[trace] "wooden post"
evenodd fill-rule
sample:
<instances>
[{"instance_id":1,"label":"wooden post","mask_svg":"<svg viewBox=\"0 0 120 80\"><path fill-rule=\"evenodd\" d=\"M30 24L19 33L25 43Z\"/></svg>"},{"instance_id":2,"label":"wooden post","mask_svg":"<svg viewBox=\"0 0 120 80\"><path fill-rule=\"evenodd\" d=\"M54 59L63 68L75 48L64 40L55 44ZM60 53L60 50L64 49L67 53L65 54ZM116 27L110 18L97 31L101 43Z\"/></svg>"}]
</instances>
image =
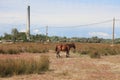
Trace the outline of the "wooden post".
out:
<instances>
[{"instance_id":1,"label":"wooden post","mask_svg":"<svg viewBox=\"0 0 120 80\"><path fill-rule=\"evenodd\" d=\"M112 38L112 47L114 45L114 41L115 35L114 37L115 29L115 18L113 18L113 31L112 35L113 33Z\"/></svg>"},{"instance_id":2,"label":"wooden post","mask_svg":"<svg viewBox=\"0 0 120 80\"><path fill-rule=\"evenodd\" d=\"M46 26L46 41L47 43L48 31L48 26Z\"/></svg>"}]
</instances>

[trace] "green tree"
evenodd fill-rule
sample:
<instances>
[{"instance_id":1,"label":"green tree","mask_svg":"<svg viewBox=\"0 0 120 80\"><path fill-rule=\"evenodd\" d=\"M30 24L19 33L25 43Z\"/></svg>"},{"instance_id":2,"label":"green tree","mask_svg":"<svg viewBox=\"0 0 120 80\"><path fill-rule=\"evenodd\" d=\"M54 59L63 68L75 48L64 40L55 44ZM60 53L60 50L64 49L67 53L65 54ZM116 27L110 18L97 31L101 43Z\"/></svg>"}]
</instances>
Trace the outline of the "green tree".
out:
<instances>
[{"instance_id":1,"label":"green tree","mask_svg":"<svg viewBox=\"0 0 120 80\"><path fill-rule=\"evenodd\" d=\"M3 39L7 40L11 40L12 38L10 34L6 33L4 33L4 38Z\"/></svg>"},{"instance_id":2,"label":"green tree","mask_svg":"<svg viewBox=\"0 0 120 80\"><path fill-rule=\"evenodd\" d=\"M26 42L27 40L26 33L24 32L19 32L18 37L17 35L18 39L17 37L18 40Z\"/></svg>"},{"instance_id":3,"label":"green tree","mask_svg":"<svg viewBox=\"0 0 120 80\"><path fill-rule=\"evenodd\" d=\"M12 41L15 42L16 41L18 37L17 37L19 33L17 29L15 28L13 28L11 33L12 35Z\"/></svg>"}]
</instances>

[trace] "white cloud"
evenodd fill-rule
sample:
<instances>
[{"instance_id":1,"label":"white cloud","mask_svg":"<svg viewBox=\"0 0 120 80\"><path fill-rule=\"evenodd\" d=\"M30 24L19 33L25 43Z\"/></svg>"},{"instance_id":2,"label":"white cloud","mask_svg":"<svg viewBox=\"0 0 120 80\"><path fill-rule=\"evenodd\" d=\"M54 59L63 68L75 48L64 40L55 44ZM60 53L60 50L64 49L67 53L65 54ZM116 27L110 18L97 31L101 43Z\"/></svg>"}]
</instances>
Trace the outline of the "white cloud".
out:
<instances>
[{"instance_id":1,"label":"white cloud","mask_svg":"<svg viewBox=\"0 0 120 80\"><path fill-rule=\"evenodd\" d=\"M26 30L25 29L21 29L20 32L26 32Z\"/></svg>"},{"instance_id":2,"label":"white cloud","mask_svg":"<svg viewBox=\"0 0 120 80\"><path fill-rule=\"evenodd\" d=\"M46 0L44 3L41 3L37 1L33 1L33 3L31 5L31 23L33 24L50 25L58 25L62 26L67 25L67 26L72 25L79 25L92 23L110 19L112 19L114 16L119 18L120 17L119 14L120 14L119 7L109 6L103 5L105 6L93 5L87 4L87 6L84 4L79 5L79 3L74 4L66 5L66 3L61 5L60 2L57 6L55 3L49 2L48 3L49 5L46 4ZM2 0L2 4L5 6L7 5L4 3L8 2L6 3L10 6L13 4L15 4L14 7L8 7L4 9L9 9L5 11L6 10L1 10L0 17L0 22L7 23L13 23L13 24L17 22L25 23L26 21L26 12L27 14L25 2L28 2L24 0L20 0L20 2L16 1L17 0ZM20 5L25 5L23 6L19 6ZM11 9L14 9L12 12ZM67 3L70 2L69 0ZM39 9L36 8L39 7ZM54 4L56 5L51 5ZM18 4L19 2L19 5ZM16 7L18 8L15 8Z\"/></svg>"},{"instance_id":3,"label":"white cloud","mask_svg":"<svg viewBox=\"0 0 120 80\"><path fill-rule=\"evenodd\" d=\"M39 29L34 29L33 32L35 34L40 34L41 33Z\"/></svg>"},{"instance_id":4,"label":"white cloud","mask_svg":"<svg viewBox=\"0 0 120 80\"><path fill-rule=\"evenodd\" d=\"M102 38L111 38L112 36L113 35L103 32L89 32L88 35L91 36L96 36Z\"/></svg>"}]
</instances>

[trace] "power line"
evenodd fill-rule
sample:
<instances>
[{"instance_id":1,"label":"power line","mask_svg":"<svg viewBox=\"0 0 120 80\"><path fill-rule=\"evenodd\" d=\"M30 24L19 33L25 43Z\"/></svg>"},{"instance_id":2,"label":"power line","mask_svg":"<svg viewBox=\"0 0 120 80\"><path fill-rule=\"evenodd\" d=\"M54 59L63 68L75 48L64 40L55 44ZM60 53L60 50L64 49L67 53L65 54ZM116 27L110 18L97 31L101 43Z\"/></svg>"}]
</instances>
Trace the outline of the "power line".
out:
<instances>
[{"instance_id":1,"label":"power line","mask_svg":"<svg viewBox=\"0 0 120 80\"><path fill-rule=\"evenodd\" d=\"M116 21L120 21L120 19L115 19Z\"/></svg>"},{"instance_id":2,"label":"power line","mask_svg":"<svg viewBox=\"0 0 120 80\"><path fill-rule=\"evenodd\" d=\"M67 26L63 26L59 27L55 26L48 26L51 28L73 28L82 27L95 25L107 23L114 21L111 19L112 20L107 20L99 22L92 23L80 25ZM33 26L38 26L42 28L46 28L44 27L41 25L41 26L34 24L30 24ZM115 19L115 21L120 21L120 19ZM25 25L24 23L23 25ZM22 24L21 23L21 25L22 25Z\"/></svg>"},{"instance_id":3,"label":"power line","mask_svg":"<svg viewBox=\"0 0 120 80\"><path fill-rule=\"evenodd\" d=\"M87 26L96 25L105 23L112 22L112 20L108 20L100 22L99 22L87 24L80 25L68 26L56 27L53 28L66 28L64 27L71 28L80 27ZM53 27L53 26L52 25L52 27Z\"/></svg>"}]
</instances>

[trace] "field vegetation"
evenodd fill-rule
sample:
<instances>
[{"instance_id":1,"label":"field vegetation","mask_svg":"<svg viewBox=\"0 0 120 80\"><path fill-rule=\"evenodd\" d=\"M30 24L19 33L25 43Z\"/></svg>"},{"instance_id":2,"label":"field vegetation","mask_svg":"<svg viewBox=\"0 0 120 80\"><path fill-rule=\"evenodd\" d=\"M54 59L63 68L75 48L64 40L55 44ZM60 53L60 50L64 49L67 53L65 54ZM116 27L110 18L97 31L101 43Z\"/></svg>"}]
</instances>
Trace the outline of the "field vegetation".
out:
<instances>
[{"instance_id":1,"label":"field vegetation","mask_svg":"<svg viewBox=\"0 0 120 80\"><path fill-rule=\"evenodd\" d=\"M111 46L111 44L104 44L96 43L98 44L94 43L85 43L87 44L83 43L77 43L77 53L80 54L84 54L93 55L93 54L98 56L102 55L100 56L114 55L116 55L120 54L120 45L118 44L113 45L115 46Z\"/></svg>"},{"instance_id":2,"label":"field vegetation","mask_svg":"<svg viewBox=\"0 0 120 80\"><path fill-rule=\"evenodd\" d=\"M28 42L27 43L21 42L22 43L7 44L0 44L0 54L13 54L28 53L45 53L50 51L48 50L52 50L55 51L55 48L57 44L66 44L66 42L58 43L40 43L38 42L34 43L36 42L32 43ZM120 54L120 44L114 44L114 46L111 46L111 44L95 43L83 43L75 42L76 48L76 52L74 52L74 53L82 55L88 55L86 54L90 55L95 54L99 55L100 54L102 56L111 55L115 55ZM70 43L69 41L68 43ZM73 51L72 49L71 51Z\"/></svg>"},{"instance_id":3,"label":"field vegetation","mask_svg":"<svg viewBox=\"0 0 120 80\"><path fill-rule=\"evenodd\" d=\"M26 53L26 52L31 53L44 53L48 52L49 45L37 43L20 43L8 44L4 43L6 44L0 44L0 53L3 54L13 54Z\"/></svg>"},{"instance_id":4,"label":"field vegetation","mask_svg":"<svg viewBox=\"0 0 120 80\"><path fill-rule=\"evenodd\" d=\"M51 53L48 51L52 51L52 54L53 52L55 56L55 46L60 43L43 43L35 42L37 43L32 43L26 42L28 43L21 42L23 43L17 43L17 42L13 44L0 44L0 76L3 77L15 75L26 74L41 73L41 72L49 70L49 63L50 65L49 57L47 56L32 56L30 57L28 55L33 55L41 53L44 54ZM113 45L115 46L110 46L110 44L94 43L80 43L76 42L75 44L76 46L76 50L75 52L71 52L75 50L71 49L70 55L72 53L79 56L83 55L87 55L91 58L101 58L101 56L118 55L120 54L120 45L118 44ZM67 75L68 73L68 71L66 71L62 73L64 74L62 75ZM24 56L20 56L20 54L23 54ZM3 55L9 57L5 57L4 59ZM26 56L25 55L26 53L29 54ZM63 44L65 44L65 42L61 43Z\"/></svg>"},{"instance_id":5,"label":"field vegetation","mask_svg":"<svg viewBox=\"0 0 120 80\"><path fill-rule=\"evenodd\" d=\"M37 73L39 74L45 71L48 71L49 69L49 57L44 55L45 56L41 55L43 56L33 56L33 57L22 55L23 56L19 55L18 56L14 55L8 55L4 56L6 55L1 55L2 57L0 60L0 77L8 77L14 75L28 74L32 74L35 73L33 74Z\"/></svg>"}]
</instances>

